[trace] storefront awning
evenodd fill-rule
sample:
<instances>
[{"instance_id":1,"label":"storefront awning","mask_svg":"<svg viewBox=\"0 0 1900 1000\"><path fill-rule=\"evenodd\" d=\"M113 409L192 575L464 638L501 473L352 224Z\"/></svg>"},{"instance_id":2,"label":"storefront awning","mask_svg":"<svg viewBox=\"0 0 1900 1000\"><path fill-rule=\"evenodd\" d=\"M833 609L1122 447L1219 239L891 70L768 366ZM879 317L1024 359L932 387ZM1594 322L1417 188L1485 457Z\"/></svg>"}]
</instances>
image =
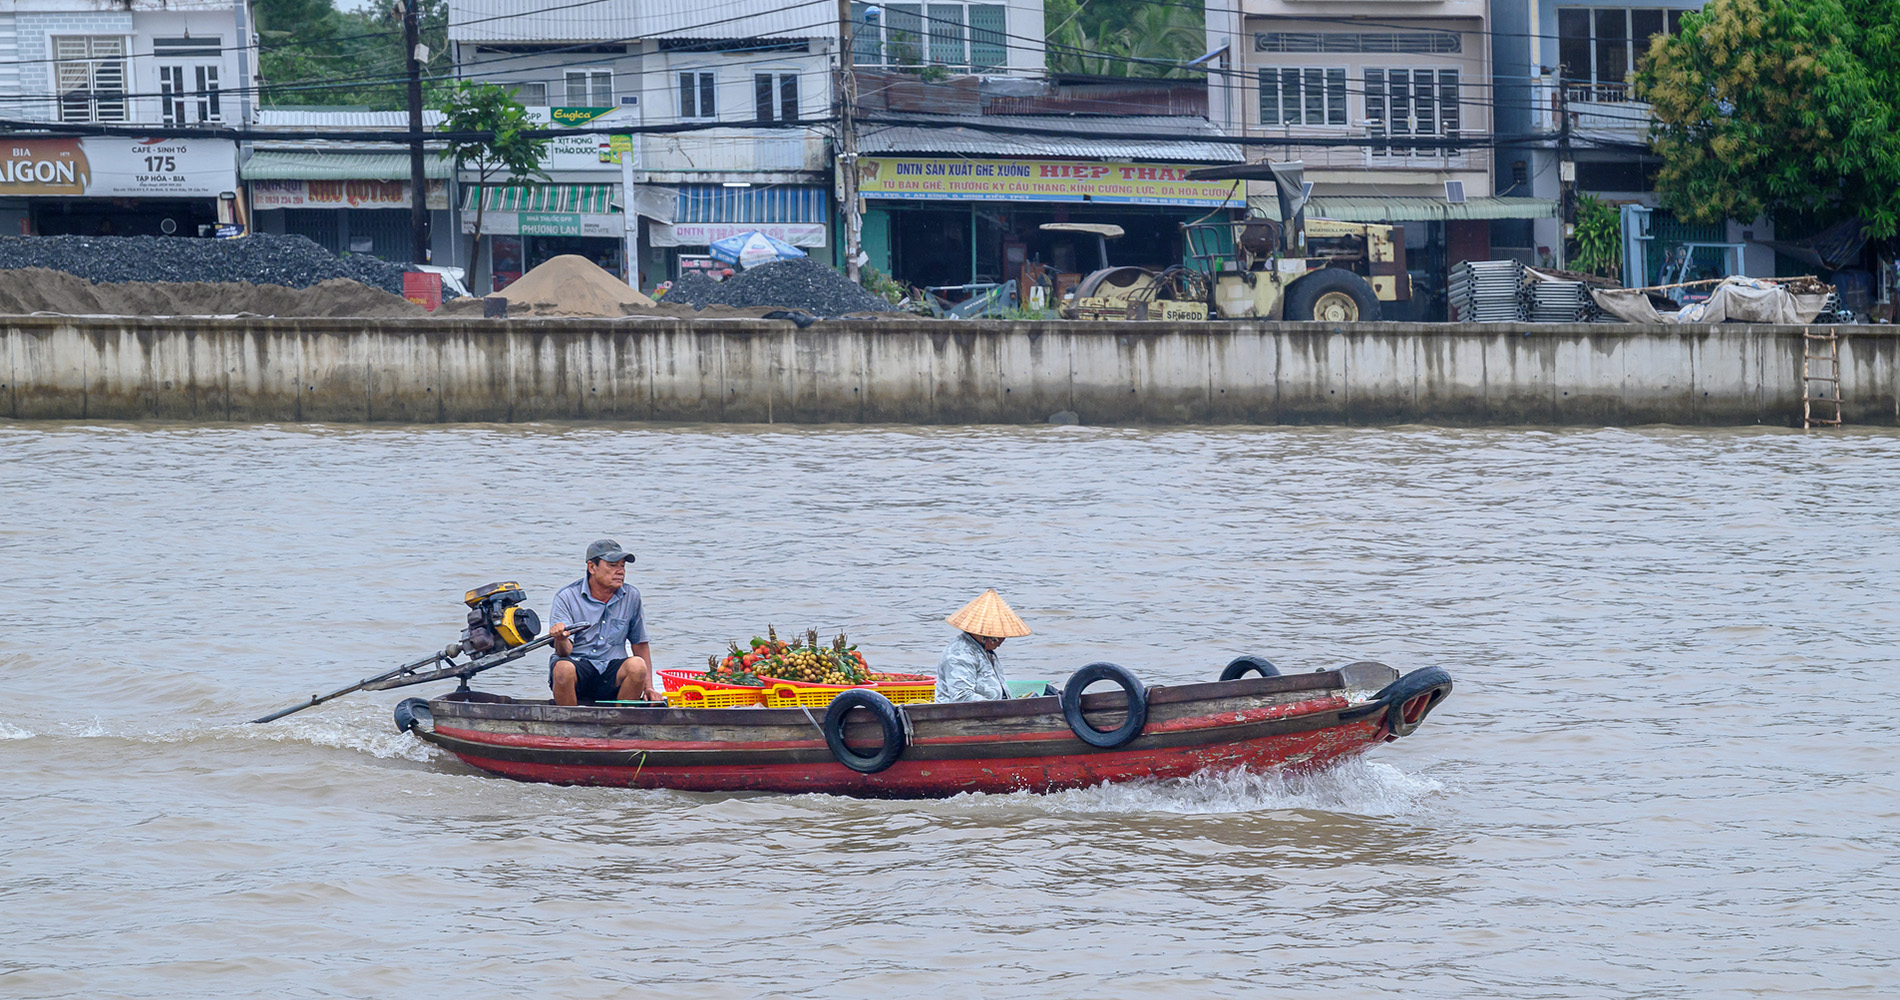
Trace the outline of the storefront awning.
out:
<instances>
[{"instance_id":1,"label":"storefront awning","mask_svg":"<svg viewBox=\"0 0 1900 1000\"><path fill-rule=\"evenodd\" d=\"M649 231L653 246L704 246L715 240L754 229L798 247L825 247L829 202L824 187L805 185L774 185L733 189L719 185L681 185L679 191L672 225L654 225Z\"/></svg>"},{"instance_id":2,"label":"storefront awning","mask_svg":"<svg viewBox=\"0 0 1900 1000\"><path fill-rule=\"evenodd\" d=\"M1311 198L1305 210L1306 217L1370 223L1391 222L1487 220L1557 218L1557 201L1539 198L1483 196L1456 203L1433 197L1381 197L1324 196ZM1277 198L1271 194L1248 197L1249 209L1273 219L1281 218Z\"/></svg>"},{"instance_id":3,"label":"storefront awning","mask_svg":"<svg viewBox=\"0 0 1900 1000\"><path fill-rule=\"evenodd\" d=\"M822 223L826 217L826 200L824 188L816 186L780 185L728 189L722 185L681 185L679 189L675 223Z\"/></svg>"},{"instance_id":4,"label":"storefront awning","mask_svg":"<svg viewBox=\"0 0 1900 1000\"><path fill-rule=\"evenodd\" d=\"M241 178L247 181L268 180L369 180L406 181L412 177L408 153L333 153L323 152L258 150L240 168ZM453 164L432 150L424 154L425 177L437 180L448 179L453 173Z\"/></svg>"},{"instance_id":5,"label":"storefront awning","mask_svg":"<svg viewBox=\"0 0 1900 1000\"><path fill-rule=\"evenodd\" d=\"M474 232L479 200L482 232L490 235L553 236L575 236L624 239L628 230L616 197L617 186L610 184L588 185L545 184L533 185L490 186L484 189L468 188L464 198L461 222L463 233Z\"/></svg>"},{"instance_id":6,"label":"storefront awning","mask_svg":"<svg viewBox=\"0 0 1900 1000\"><path fill-rule=\"evenodd\" d=\"M540 185L493 185L478 189L472 185L466 186L463 208L474 212L479 192L482 211L487 212L530 213L567 213L596 215L619 214L620 207L615 197L616 186L611 184L582 185L568 184L544 184Z\"/></svg>"}]
</instances>

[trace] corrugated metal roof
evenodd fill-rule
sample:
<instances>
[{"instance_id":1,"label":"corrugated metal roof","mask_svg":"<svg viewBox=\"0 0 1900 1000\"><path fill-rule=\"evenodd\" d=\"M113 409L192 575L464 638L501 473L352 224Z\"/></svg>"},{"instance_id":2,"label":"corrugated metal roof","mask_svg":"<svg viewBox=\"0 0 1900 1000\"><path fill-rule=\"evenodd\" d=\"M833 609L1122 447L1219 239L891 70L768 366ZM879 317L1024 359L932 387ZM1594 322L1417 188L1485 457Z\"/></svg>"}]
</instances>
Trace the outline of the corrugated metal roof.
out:
<instances>
[{"instance_id":1,"label":"corrugated metal roof","mask_svg":"<svg viewBox=\"0 0 1900 1000\"><path fill-rule=\"evenodd\" d=\"M756 4L757 12L744 11L744 7L754 4L729 5L705 0L641 0L640 9L644 36L649 37L715 38L792 37L837 37L839 10L836 0L781 0L773 4Z\"/></svg>"},{"instance_id":2,"label":"corrugated metal roof","mask_svg":"<svg viewBox=\"0 0 1900 1000\"><path fill-rule=\"evenodd\" d=\"M408 153L331 152L258 150L239 168L243 180L408 180L412 176ZM431 179L447 179L453 175L453 163L431 152L424 156L425 176Z\"/></svg>"},{"instance_id":3,"label":"corrugated metal roof","mask_svg":"<svg viewBox=\"0 0 1900 1000\"><path fill-rule=\"evenodd\" d=\"M256 127L261 128L326 128L386 131L406 131L409 125L408 112L364 112L320 111L285 109L259 109L256 113ZM446 118L441 111L425 109L423 113L424 128L438 128Z\"/></svg>"},{"instance_id":4,"label":"corrugated metal roof","mask_svg":"<svg viewBox=\"0 0 1900 1000\"><path fill-rule=\"evenodd\" d=\"M905 121L929 121L931 125L882 125L873 120L859 127L859 151L878 154L927 154L1066 157L1226 163L1244 161L1240 146L1177 137L1201 135L1219 137L1225 134L1205 119L1185 116L1064 116L1014 115L989 117L906 115ZM1138 137L1146 133L1170 138L1147 140ZM1126 138L1100 138L1104 133ZM1004 127L1012 131L995 131L993 127Z\"/></svg>"},{"instance_id":5,"label":"corrugated metal roof","mask_svg":"<svg viewBox=\"0 0 1900 1000\"><path fill-rule=\"evenodd\" d=\"M449 0L448 39L459 42L561 42L608 41L665 37L726 39L762 37L836 38L838 11L835 0L785 0L777 5L729 0L609 0L549 4L546 0Z\"/></svg>"},{"instance_id":6,"label":"corrugated metal roof","mask_svg":"<svg viewBox=\"0 0 1900 1000\"><path fill-rule=\"evenodd\" d=\"M1462 203L1451 203L1435 197L1387 197L1315 196L1306 207L1306 217L1370 223L1387 222L1557 218L1557 202L1550 199L1487 196L1471 198ZM1280 219L1277 197L1256 195L1248 198L1249 210L1265 214L1269 218Z\"/></svg>"}]
</instances>

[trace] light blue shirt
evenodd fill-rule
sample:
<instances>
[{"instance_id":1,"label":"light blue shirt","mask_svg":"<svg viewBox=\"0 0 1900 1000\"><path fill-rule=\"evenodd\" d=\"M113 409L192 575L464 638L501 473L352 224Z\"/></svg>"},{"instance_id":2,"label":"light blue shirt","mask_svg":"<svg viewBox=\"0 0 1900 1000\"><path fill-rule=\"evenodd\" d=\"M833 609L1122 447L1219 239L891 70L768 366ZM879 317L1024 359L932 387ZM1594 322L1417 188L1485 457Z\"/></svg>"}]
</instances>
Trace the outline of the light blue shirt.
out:
<instances>
[{"instance_id":1,"label":"light blue shirt","mask_svg":"<svg viewBox=\"0 0 1900 1000\"><path fill-rule=\"evenodd\" d=\"M969 634L960 632L945 649L940 660L935 694L936 702L953 702L1008 699L1008 690L995 653L986 650Z\"/></svg>"},{"instance_id":2,"label":"light blue shirt","mask_svg":"<svg viewBox=\"0 0 1900 1000\"><path fill-rule=\"evenodd\" d=\"M601 623L573 642L572 657L603 663L625 657L628 643L638 644L649 641L643 619L641 595L635 586L624 584L605 604L593 598L584 577L557 591L550 612L550 624L558 623L570 626ZM550 664L562 658L557 652L551 658Z\"/></svg>"}]
</instances>

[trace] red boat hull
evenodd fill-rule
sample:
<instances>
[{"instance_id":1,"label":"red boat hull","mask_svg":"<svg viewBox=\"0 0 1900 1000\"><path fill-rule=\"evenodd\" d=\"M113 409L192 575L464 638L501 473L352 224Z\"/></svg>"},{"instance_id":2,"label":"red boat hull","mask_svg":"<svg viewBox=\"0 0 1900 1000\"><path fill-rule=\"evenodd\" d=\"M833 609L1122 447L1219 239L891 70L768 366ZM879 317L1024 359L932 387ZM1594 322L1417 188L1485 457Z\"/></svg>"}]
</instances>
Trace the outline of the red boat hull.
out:
<instances>
[{"instance_id":1,"label":"red boat hull","mask_svg":"<svg viewBox=\"0 0 1900 1000\"><path fill-rule=\"evenodd\" d=\"M1089 755L925 761L901 759L884 772L863 775L835 762L713 766L637 767L502 760L457 750L455 755L472 766L503 777L556 784L661 788L706 792L735 791L815 792L875 797L938 797L967 792L1047 791L1145 779L1181 778L1200 771L1265 771L1283 767L1319 767L1362 752L1385 738L1382 724L1360 723L1326 730L1227 746L1113 751Z\"/></svg>"},{"instance_id":2,"label":"red boat hull","mask_svg":"<svg viewBox=\"0 0 1900 1000\"><path fill-rule=\"evenodd\" d=\"M427 721L416 733L482 771L519 780L563 784L704 791L816 792L871 797L943 797L968 792L1050 791L1145 779L1180 778L1197 772L1320 768L1396 737L1384 704L1351 700L1338 671L1148 689L1148 721L1126 746L1094 747L1069 728L1058 698L903 706L910 735L896 762L876 773L863 773L841 763L822 736L817 716L798 709L678 709L611 707L566 708L470 692L428 702ZM1127 699L1119 692L1083 696L1082 709L1095 729L1112 728L1127 715ZM841 732L848 745L875 750L882 733L870 723L852 723Z\"/></svg>"}]
</instances>

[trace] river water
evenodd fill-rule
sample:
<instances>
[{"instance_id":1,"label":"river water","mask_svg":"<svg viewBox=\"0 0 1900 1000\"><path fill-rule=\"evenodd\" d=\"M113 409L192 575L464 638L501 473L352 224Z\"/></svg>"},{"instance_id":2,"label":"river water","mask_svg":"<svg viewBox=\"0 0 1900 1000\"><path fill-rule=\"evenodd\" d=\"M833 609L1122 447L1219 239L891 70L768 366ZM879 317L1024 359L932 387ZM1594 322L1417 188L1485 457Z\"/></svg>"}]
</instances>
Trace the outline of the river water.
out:
<instances>
[{"instance_id":1,"label":"river water","mask_svg":"<svg viewBox=\"0 0 1900 1000\"><path fill-rule=\"evenodd\" d=\"M0 659L0 996L1081 997L1351 996L1508 997L1891 996L1900 988L1900 782L1894 770L1900 642L1900 436L1888 431L1637 430L529 427L327 428L0 424L0 564L10 606ZM360 695L262 727L240 721L436 649L459 632L462 590L517 578L541 611L600 534L631 547L660 665L686 667L766 626L848 632L882 669L930 669L950 634L941 617L995 585L1038 632L1003 648L1011 676L1059 678L1090 659L1115 659L1158 684L1204 679L1241 651L1302 671L1363 659L1450 669L1458 689L1416 735L1311 777L1206 775L1186 782L916 802L560 788L492 779L392 729L389 707L411 691ZM489 690L544 694L539 660L483 676Z\"/></svg>"}]
</instances>

